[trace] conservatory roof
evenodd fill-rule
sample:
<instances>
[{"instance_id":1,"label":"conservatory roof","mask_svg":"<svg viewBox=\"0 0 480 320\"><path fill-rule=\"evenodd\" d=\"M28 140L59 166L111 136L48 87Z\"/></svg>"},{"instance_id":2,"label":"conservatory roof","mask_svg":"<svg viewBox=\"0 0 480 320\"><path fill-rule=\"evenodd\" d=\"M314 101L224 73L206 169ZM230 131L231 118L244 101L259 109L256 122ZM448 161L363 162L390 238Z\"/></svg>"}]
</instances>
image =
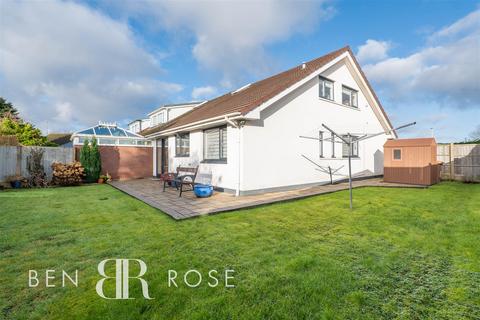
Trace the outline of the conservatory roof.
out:
<instances>
[{"instance_id":1,"label":"conservatory roof","mask_svg":"<svg viewBox=\"0 0 480 320\"><path fill-rule=\"evenodd\" d=\"M115 124L111 124L99 123L98 125L76 132L72 135L89 135L94 136L113 137L117 138L118 137L125 137L144 138L140 135L119 127Z\"/></svg>"}]
</instances>

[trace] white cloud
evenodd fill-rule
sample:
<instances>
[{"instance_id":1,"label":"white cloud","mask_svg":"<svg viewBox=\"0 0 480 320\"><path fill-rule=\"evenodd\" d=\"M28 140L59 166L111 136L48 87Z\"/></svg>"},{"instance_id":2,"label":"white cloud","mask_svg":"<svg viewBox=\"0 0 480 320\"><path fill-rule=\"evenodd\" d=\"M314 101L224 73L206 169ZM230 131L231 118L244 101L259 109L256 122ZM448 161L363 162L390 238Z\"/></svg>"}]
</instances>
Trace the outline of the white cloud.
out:
<instances>
[{"instance_id":1,"label":"white cloud","mask_svg":"<svg viewBox=\"0 0 480 320\"><path fill-rule=\"evenodd\" d=\"M476 11L433 34L425 47L410 55L403 57L391 57L375 63L367 64L364 69L368 77L391 99L396 100L419 101L423 99L429 102L433 100L442 105L463 108L480 108L480 23L474 23L472 17L478 17L480 11Z\"/></svg>"},{"instance_id":2,"label":"white cloud","mask_svg":"<svg viewBox=\"0 0 480 320\"><path fill-rule=\"evenodd\" d=\"M359 46L357 56L358 60L363 63L368 62L373 62L385 59L388 55L388 51L391 47L391 43L386 41L379 41L371 39L368 39L364 45Z\"/></svg>"},{"instance_id":3,"label":"white cloud","mask_svg":"<svg viewBox=\"0 0 480 320\"><path fill-rule=\"evenodd\" d=\"M154 20L164 29L177 32L183 30L194 35L193 55L203 69L219 72L222 79L221 84L226 87L231 87L243 82L248 75L262 75L270 71L271 63L265 51L265 46L276 42L285 40L295 33L310 31L320 20L329 18L333 13L333 9L327 5L325 0L308 2L267 0L259 1L247 1L238 0L234 1L147 1L116 4L131 14L134 10L138 15L153 17L150 21Z\"/></svg>"},{"instance_id":4,"label":"white cloud","mask_svg":"<svg viewBox=\"0 0 480 320\"><path fill-rule=\"evenodd\" d=\"M460 34L471 31L476 32L480 29L480 10L477 10L460 19L454 23L441 29L433 34L430 38L431 42L437 40L441 38L458 36Z\"/></svg>"},{"instance_id":5,"label":"white cloud","mask_svg":"<svg viewBox=\"0 0 480 320\"><path fill-rule=\"evenodd\" d=\"M213 86L205 86L203 87L197 87L193 88L192 93L192 98L195 100L203 99L207 99L213 97L216 93L217 95L217 89Z\"/></svg>"},{"instance_id":6,"label":"white cloud","mask_svg":"<svg viewBox=\"0 0 480 320\"><path fill-rule=\"evenodd\" d=\"M143 113L148 108L165 100L168 94L179 92L183 88L179 85L160 81L158 77L164 73L157 58L138 45L131 31L125 23L115 21L105 15L77 3L53 0L46 2L10 2L2 3L2 15L0 22L0 94L18 106L24 117L41 125L50 120L48 127L59 130L91 124L98 120L111 120L129 118Z\"/></svg>"}]
</instances>

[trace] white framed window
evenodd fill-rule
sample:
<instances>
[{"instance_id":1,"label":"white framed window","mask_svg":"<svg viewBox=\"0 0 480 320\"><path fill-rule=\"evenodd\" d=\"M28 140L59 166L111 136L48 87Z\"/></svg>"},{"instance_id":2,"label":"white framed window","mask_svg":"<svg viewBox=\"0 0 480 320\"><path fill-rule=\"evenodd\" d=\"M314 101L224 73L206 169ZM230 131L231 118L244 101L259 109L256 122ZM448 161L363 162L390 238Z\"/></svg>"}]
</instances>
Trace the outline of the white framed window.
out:
<instances>
[{"instance_id":1,"label":"white framed window","mask_svg":"<svg viewBox=\"0 0 480 320\"><path fill-rule=\"evenodd\" d=\"M181 133L176 135L175 138L175 149L176 157L189 157L189 153L190 149L189 140L190 136L188 132L186 133Z\"/></svg>"},{"instance_id":2,"label":"white framed window","mask_svg":"<svg viewBox=\"0 0 480 320\"><path fill-rule=\"evenodd\" d=\"M357 91L348 87L344 86L342 86L342 104L353 107L358 107L358 95Z\"/></svg>"},{"instance_id":3,"label":"white framed window","mask_svg":"<svg viewBox=\"0 0 480 320\"><path fill-rule=\"evenodd\" d=\"M116 139L108 138L99 138L98 140L98 144L101 145L115 145L117 141Z\"/></svg>"},{"instance_id":4,"label":"white framed window","mask_svg":"<svg viewBox=\"0 0 480 320\"><path fill-rule=\"evenodd\" d=\"M157 115L158 119L157 119L159 124L163 123L165 122L164 117L164 112L162 112Z\"/></svg>"},{"instance_id":5,"label":"white framed window","mask_svg":"<svg viewBox=\"0 0 480 320\"><path fill-rule=\"evenodd\" d=\"M133 139L119 139L119 145L135 145L135 140Z\"/></svg>"},{"instance_id":6,"label":"white framed window","mask_svg":"<svg viewBox=\"0 0 480 320\"><path fill-rule=\"evenodd\" d=\"M352 144L352 152L351 156L354 157L358 157L359 153L359 143L360 142L356 141ZM349 147L347 143L343 142L342 143L342 157L344 157L344 158L349 156ZM357 137L353 136L343 135L342 138L348 141L349 138L353 140L354 139Z\"/></svg>"},{"instance_id":7,"label":"white framed window","mask_svg":"<svg viewBox=\"0 0 480 320\"><path fill-rule=\"evenodd\" d=\"M227 127L219 127L217 128L209 129L204 131L204 161L227 161Z\"/></svg>"},{"instance_id":8,"label":"white framed window","mask_svg":"<svg viewBox=\"0 0 480 320\"><path fill-rule=\"evenodd\" d=\"M151 116L151 126L155 126L161 124L165 122L164 112L163 111L159 113L157 113Z\"/></svg>"},{"instance_id":9,"label":"white framed window","mask_svg":"<svg viewBox=\"0 0 480 320\"><path fill-rule=\"evenodd\" d=\"M334 84L331 80L321 77L319 79L319 96L322 98L330 100L334 100Z\"/></svg>"},{"instance_id":10,"label":"white framed window","mask_svg":"<svg viewBox=\"0 0 480 320\"><path fill-rule=\"evenodd\" d=\"M401 160L402 158L402 150L400 149L393 149L393 160Z\"/></svg>"}]
</instances>

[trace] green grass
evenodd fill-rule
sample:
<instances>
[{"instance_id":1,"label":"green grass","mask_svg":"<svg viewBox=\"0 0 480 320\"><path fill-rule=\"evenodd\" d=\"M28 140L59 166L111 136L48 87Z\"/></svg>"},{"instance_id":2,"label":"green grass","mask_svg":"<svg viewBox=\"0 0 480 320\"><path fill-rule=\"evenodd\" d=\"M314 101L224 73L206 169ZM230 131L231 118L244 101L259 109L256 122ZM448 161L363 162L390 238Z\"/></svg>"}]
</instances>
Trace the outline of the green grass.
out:
<instances>
[{"instance_id":1,"label":"green grass","mask_svg":"<svg viewBox=\"0 0 480 320\"><path fill-rule=\"evenodd\" d=\"M364 188L354 190L354 212L348 210L348 192L341 192L294 201L177 222L160 212L106 185L0 192L0 319L137 319L365 319L480 319L480 185L453 183L443 183L427 189ZM130 288L134 300L103 300L95 293L95 284L100 278L96 270L98 262L107 258L137 258L147 262L148 271L145 277L154 300L141 299L140 287L135 281ZM197 288L167 288L167 269L176 269L180 274L192 268L205 272L211 269L223 270L229 268L235 269L235 288L209 287L205 283ZM35 288L28 288L27 275L29 269L79 270L79 287L65 287L45 288L45 284Z\"/></svg>"}]
</instances>

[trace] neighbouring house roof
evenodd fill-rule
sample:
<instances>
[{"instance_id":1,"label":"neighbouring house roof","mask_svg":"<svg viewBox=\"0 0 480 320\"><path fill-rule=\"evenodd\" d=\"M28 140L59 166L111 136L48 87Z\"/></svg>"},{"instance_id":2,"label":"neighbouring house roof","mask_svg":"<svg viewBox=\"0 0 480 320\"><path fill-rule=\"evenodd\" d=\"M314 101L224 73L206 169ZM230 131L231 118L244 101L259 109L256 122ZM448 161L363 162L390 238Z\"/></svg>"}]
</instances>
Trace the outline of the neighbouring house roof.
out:
<instances>
[{"instance_id":1,"label":"neighbouring house roof","mask_svg":"<svg viewBox=\"0 0 480 320\"><path fill-rule=\"evenodd\" d=\"M245 115L267 101L313 73L346 52L350 53L355 63L381 110L390 127L392 127L390 122L378 99L356 60L349 46L342 48L278 74L243 87L238 90L223 95L208 101L178 117L162 125L146 129L140 133L143 135L150 135L158 132L183 126L196 122L235 113Z\"/></svg>"},{"instance_id":2,"label":"neighbouring house roof","mask_svg":"<svg viewBox=\"0 0 480 320\"><path fill-rule=\"evenodd\" d=\"M436 142L434 138L412 138L410 139L393 139L387 140L385 144L384 143L384 147L410 147L431 146L435 146Z\"/></svg>"},{"instance_id":3,"label":"neighbouring house roof","mask_svg":"<svg viewBox=\"0 0 480 320\"><path fill-rule=\"evenodd\" d=\"M46 136L47 140L47 141L52 142L58 145L63 145L69 143L72 134L70 133L51 133Z\"/></svg>"},{"instance_id":4,"label":"neighbouring house roof","mask_svg":"<svg viewBox=\"0 0 480 320\"><path fill-rule=\"evenodd\" d=\"M191 102L180 103L170 104L166 104L159 107L152 111L153 112L148 113L149 116L160 111L160 110L168 108L174 108L187 107L197 105L201 103L201 101L199 102L195 101L191 101Z\"/></svg>"},{"instance_id":5,"label":"neighbouring house roof","mask_svg":"<svg viewBox=\"0 0 480 320\"><path fill-rule=\"evenodd\" d=\"M145 136L161 131L169 125L171 121L163 123L162 123L152 127L147 128L139 132L140 135Z\"/></svg>"}]
</instances>

